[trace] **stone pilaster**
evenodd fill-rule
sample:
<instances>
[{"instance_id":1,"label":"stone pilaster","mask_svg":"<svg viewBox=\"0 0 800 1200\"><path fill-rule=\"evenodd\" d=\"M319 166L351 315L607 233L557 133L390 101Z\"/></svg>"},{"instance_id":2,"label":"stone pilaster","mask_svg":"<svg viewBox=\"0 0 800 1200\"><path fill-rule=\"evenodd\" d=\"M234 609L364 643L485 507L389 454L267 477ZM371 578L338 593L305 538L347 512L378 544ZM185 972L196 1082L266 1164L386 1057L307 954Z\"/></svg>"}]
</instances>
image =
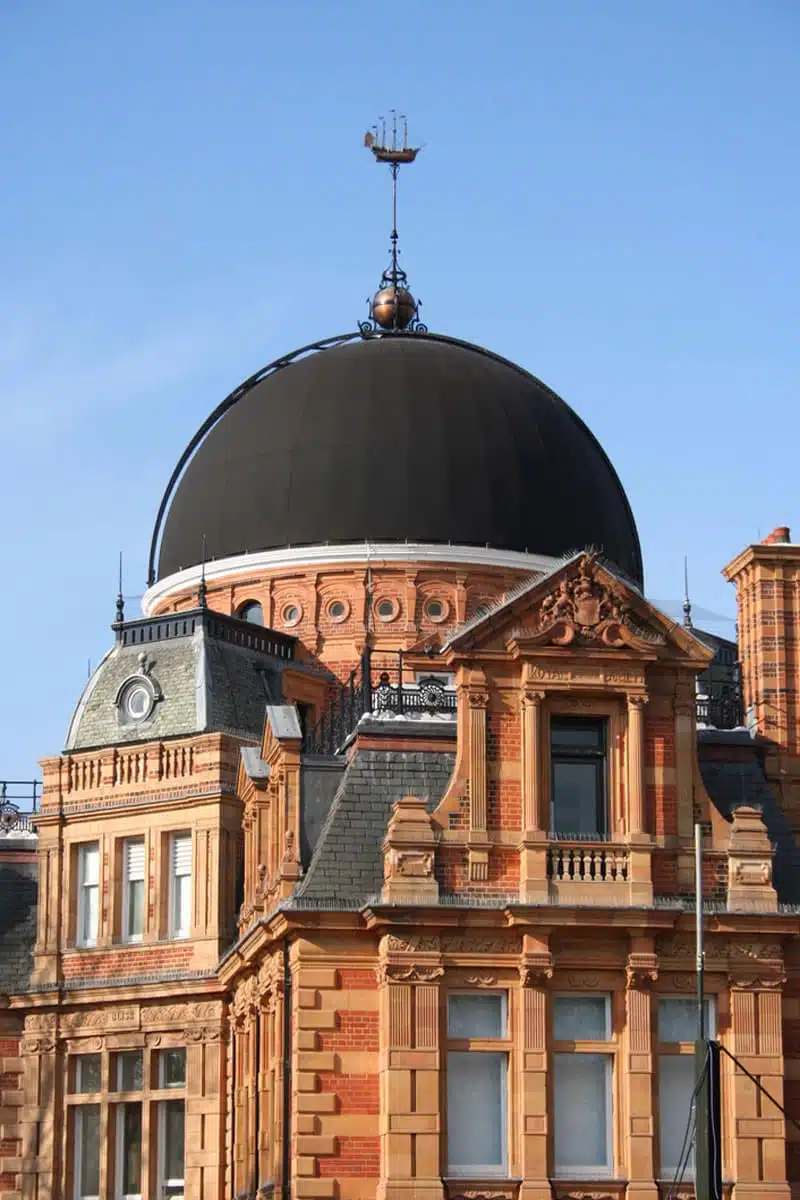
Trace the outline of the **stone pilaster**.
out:
<instances>
[{"instance_id":1,"label":"stone pilaster","mask_svg":"<svg viewBox=\"0 0 800 1200\"><path fill-rule=\"evenodd\" d=\"M723 1123L728 1122L728 1146L732 1149L734 1161L725 1172L737 1180L733 1193L734 1200L741 1200L745 1197L772 1197L788 1200L792 1192L786 1177L786 1130L783 1116L745 1075L728 1059L724 1064L722 1095L727 1100ZM734 1053L747 1069L780 1104L784 1103L784 1065L782 1035L782 972L776 963L763 969L743 964L742 969L731 971L731 1035Z\"/></svg>"},{"instance_id":2,"label":"stone pilaster","mask_svg":"<svg viewBox=\"0 0 800 1200\"><path fill-rule=\"evenodd\" d=\"M381 1099L381 1180L378 1192L379 1200L440 1200L443 1196L440 1145L440 1045L439 1022L441 967L438 936L415 935L406 939L390 935L383 940L378 975L379 984Z\"/></svg>"},{"instance_id":3,"label":"stone pilaster","mask_svg":"<svg viewBox=\"0 0 800 1200\"><path fill-rule=\"evenodd\" d=\"M471 685L468 692L470 823L468 846L469 876L472 882L485 882L488 878L489 844L487 826L487 727L488 691L479 686Z\"/></svg>"},{"instance_id":4,"label":"stone pilaster","mask_svg":"<svg viewBox=\"0 0 800 1200\"><path fill-rule=\"evenodd\" d=\"M651 990L658 977L657 959L651 939L634 939L627 963L626 981L625 1085L627 1096L627 1133L629 1182L627 1196L631 1200L656 1200L658 1193L654 1172L653 1053L651 1027Z\"/></svg>"},{"instance_id":5,"label":"stone pilaster","mask_svg":"<svg viewBox=\"0 0 800 1200\"><path fill-rule=\"evenodd\" d=\"M520 899L524 902L538 902L546 899L548 892L546 853L547 849L546 822L543 799L542 744L542 704L545 697L545 692L526 688L522 697L522 782L524 834L521 848L520 881Z\"/></svg>"},{"instance_id":6,"label":"stone pilaster","mask_svg":"<svg viewBox=\"0 0 800 1200\"><path fill-rule=\"evenodd\" d=\"M777 911L777 894L772 884L772 846L759 809L742 806L734 810L729 838L728 885L728 909L744 911Z\"/></svg>"},{"instance_id":7,"label":"stone pilaster","mask_svg":"<svg viewBox=\"0 0 800 1200\"><path fill-rule=\"evenodd\" d=\"M628 695L628 726L627 749L628 762L627 781L628 790L627 823L628 838L632 841L644 841L645 827L644 745L644 711L648 698L646 694L635 693Z\"/></svg>"},{"instance_id":8,"label":"stone pilaster","mask_svg":"<svg viewBox=\"0 0 800 1200\"><path fill-rule=\"evenodd\" d=\"M523 1182L519 1200L550 1200L551 1192L548 1180L548 1136L549 1124L547 1090L547 989L553 978L553 963L547 940L525 934L520 970L521 1050L521 1130Z\"/></svg>"}]
</instances>

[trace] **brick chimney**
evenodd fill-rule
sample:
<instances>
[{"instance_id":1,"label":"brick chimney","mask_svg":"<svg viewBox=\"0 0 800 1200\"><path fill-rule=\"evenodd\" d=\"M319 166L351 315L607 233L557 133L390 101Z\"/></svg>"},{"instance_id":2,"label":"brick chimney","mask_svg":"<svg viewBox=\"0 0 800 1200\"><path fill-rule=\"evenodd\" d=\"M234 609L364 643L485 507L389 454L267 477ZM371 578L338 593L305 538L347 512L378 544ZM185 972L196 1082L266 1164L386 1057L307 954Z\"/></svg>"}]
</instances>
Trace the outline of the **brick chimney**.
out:
<instances>
[{"instance_id":1,"label":"brick chimney","mask_svg":"<svg viewBox=\"0 0 800 1200\"><path fill-rule=\"evenodd\" d=\"M773 744L765 749L765 772L780 794L783 807L794 828L800 832L800 544L791 543L789 528L781 525L760 543L747 547L722 572L737 588L739 651L742 669L745 710L751 730Z\"/></svg>"},{"instance_id":2,"label":"brick chimney","mask_svg":"<svg viewBox=\"0 0 800 1200\"><path fill-rule=\"evenodd\" d=\"M789 527L780 526L758 544L749 546L724 569L723 574L737 588L739 650L742 667L745 709L752 728L791 755L800 755L800 545L791 543Z\"/></svg>"}]
</instances>

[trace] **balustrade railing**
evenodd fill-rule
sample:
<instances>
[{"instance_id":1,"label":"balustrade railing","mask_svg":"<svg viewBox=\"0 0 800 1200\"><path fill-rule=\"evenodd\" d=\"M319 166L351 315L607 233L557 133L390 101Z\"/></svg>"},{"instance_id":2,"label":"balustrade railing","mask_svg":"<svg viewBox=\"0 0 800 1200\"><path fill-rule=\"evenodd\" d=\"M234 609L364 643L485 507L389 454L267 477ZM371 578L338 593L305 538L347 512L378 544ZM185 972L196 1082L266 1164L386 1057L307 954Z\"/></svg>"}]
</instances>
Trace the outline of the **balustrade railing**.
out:
<instances>
[{"instance_id":1,"label":"balustrade railing","mask_svg":"<svg viewBox=\"0 0 800 1200\"><path fill-rule=\"evenodd\" d=\"M628 881L629 873L628 851L624 848L598 842L593 843L576 839L564 840L549 844L547 854L547 875L553 883L622 883Z\"/></svg>"},{"instance_id":2,"label":"balustrade railing","mask_svg":"<svg viewBox=\"0 0 800 1200\"><path fill-rule=\"evenodd\" d=\"M9 780L0 782L0 835L6 835L18 832L25 833L35 833L33 818L39 807L39 795L42 784L37 780L26 781Z\"/></svg>"}]
</instances>

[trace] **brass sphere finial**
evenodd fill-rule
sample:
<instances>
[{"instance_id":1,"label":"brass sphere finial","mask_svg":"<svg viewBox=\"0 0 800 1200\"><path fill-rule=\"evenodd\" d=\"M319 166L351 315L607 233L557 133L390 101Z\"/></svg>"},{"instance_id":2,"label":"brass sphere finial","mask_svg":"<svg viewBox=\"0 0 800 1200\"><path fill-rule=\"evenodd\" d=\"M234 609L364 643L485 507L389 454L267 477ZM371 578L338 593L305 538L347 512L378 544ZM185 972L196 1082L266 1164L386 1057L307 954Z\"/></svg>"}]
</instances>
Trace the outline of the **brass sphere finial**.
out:
<instances>
[{"instance_id":1,"label":"brass sphere finial","mask_svg":"<svg viewBox=\"0 0 800 1200\"><path fill-rule=\"evenodd\" d=\"M417 312L417 304L411 292L406 287L389 285L381 287L371 301L371 314L375 323L384 330L405 329L415 319Z\"/></svg>"}]
</instances>

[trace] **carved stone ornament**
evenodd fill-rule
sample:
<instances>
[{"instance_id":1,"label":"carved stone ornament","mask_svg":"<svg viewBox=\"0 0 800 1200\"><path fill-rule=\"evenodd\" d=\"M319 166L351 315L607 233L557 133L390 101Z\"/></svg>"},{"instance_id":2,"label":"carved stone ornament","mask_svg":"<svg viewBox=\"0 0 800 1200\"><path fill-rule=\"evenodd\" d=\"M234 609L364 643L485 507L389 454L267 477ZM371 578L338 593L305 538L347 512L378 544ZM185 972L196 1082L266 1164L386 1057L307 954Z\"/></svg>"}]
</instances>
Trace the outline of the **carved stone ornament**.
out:
<instances>
[{"instance_id":1,"label":"carved stone ornament","mask_svg":"<svg viewBox=\"0 0 800 1200\"><path fill-rule=\"evenodd\" d=\"M387 950L393 952L440 952L440 937L435 934L411 934L407 935L389 934L385 940L384 945Z\"/></svg>"},{"instance_id":2,"label":"carved stone ornament","mask_svg":"<svg viewBox=\"0 0 800 1200\"><path fill-rule=\"evenodd\" d=\"M489 697L488 692L482 691L476 691L470 690L468 693L470 708L479 709L488 709Z\"/></svg>"},{"instance_id":3,"label":"carved stone ornament","mask_svg":"<svg viewBox=\"0 0 800 1200\"><path fill-rule=\"evenodd\" d=\"M569 972L568 977L569 985L573 988L591 991L597 989L600 983L600 975L588 972Z\"/></svg>"},{"instance_id":4,"label":"carved stone ornament","mask_svg":"<svg viewBox=\"0 0 800 1200\"><path fill-rule=\"evenodd\" d=\"M729 984L732 989L749 991L760 990L777 990L783 987L787 981L787 977L782 971L770 972L757 972L740 969L731 971L729 975Z\"/></svg>"},{"instance_id":5,"label":"carved stone ornament","mask_svg":"<svg viewBox=\"0 0 800 1200\"><path fill-rule=\"evenodd\" d=\"M465 983L470 986L479 987L494 987L497 983L497 976L493 975L473 975L465 978Z\"/></svg>"},{"instance_id":6,"label":"carved stone ornament","mask_svg":"<svg viewBox=\"0 0 800 1200\"><path fill-rule=\"evenodd\" d=\"M49 1053L55 1051L56 1046L54 1037L41 1036L39 1037L23 1037L21 1044L21 1050L23 1054L36 1054Z\"/></svg>"},{"instance_id":7,"label":"carved stone ornament","mask_svg":"<svg viewBox=\"0 0 800 1200\"><path fill-rule=\"evenodd\" d=\"M631 953L628 957L626 969L626 985L628 989L646 990L653 986L658 980L658 961L655 954L639 953Z\"/></svg>"},{"instance_id":8,"label":"carved stone ornament","mask_svg":"<svg viewBox=\"0 0 800 1200\"><path fill-rule=\"evenodd\" d=\"M513 636L540 644L566 645L594 643L613 647L664 644L663 634L636 626L622 590L602 583L598 580L596 554L585 554L579 561L576 575L561 580L556 589L542 599L534 624L515 631Z\"/></svg>"},{"instance_id":9,"label":"carved stone ornament","mask_svg":"<svg viewBox=\"0 0 800 1200\"><path fill-rule=\"evenodd\" d=\"M433 983L444 975L444 969L439 966L404 965L381 963L376 969L376 976L379 985L390 983Z\"/></svg>"},{"instance_id":10,"label":"carved stone ornament","mask_svg":"<svg viewBox=\"0 0 800 1200\"><path fill-rule=\"evenodd\" d=\"M519 938L476 934L446 934L441 936L441 949L442 953L459 954L519 954L521 950L521 943Z\"/></svg>"},{"instance_id":11,"label":"carved stone ornament","mask_svg":"<svg viewBox=\"0 0 800 1200\"><path fill-rule=\"evenodd\" d=\"M25 1017L25 1031L54 1031L56 1026L56 1018L55 1014L45 1013L35 1013Z\"/></svg>"},{"instance_id":12,"label":"carved stone ornament","mask_svg":"<svg viewBox=\"0 0 800 1200\"><path fill-rule=\"evenodd\" d=\"M434 866L434 854L430 852L404 851L392 850L387 867L389 874L397 874L408 877L427 878L433 874Z\"/></svg>"},{"instance_id":13,"label":"carved stone ornament","mask_svg":"<svg viewBox=\"0 0 800 1200\"><path fill-rule=\"evenodd\" d=\"M549 952L535 955L531 954L526 955L519 968L520 983L522 987L533 988L540 988L545 987L552 981L554 972L552 956Z\"/></svg>"}]
</instances>

